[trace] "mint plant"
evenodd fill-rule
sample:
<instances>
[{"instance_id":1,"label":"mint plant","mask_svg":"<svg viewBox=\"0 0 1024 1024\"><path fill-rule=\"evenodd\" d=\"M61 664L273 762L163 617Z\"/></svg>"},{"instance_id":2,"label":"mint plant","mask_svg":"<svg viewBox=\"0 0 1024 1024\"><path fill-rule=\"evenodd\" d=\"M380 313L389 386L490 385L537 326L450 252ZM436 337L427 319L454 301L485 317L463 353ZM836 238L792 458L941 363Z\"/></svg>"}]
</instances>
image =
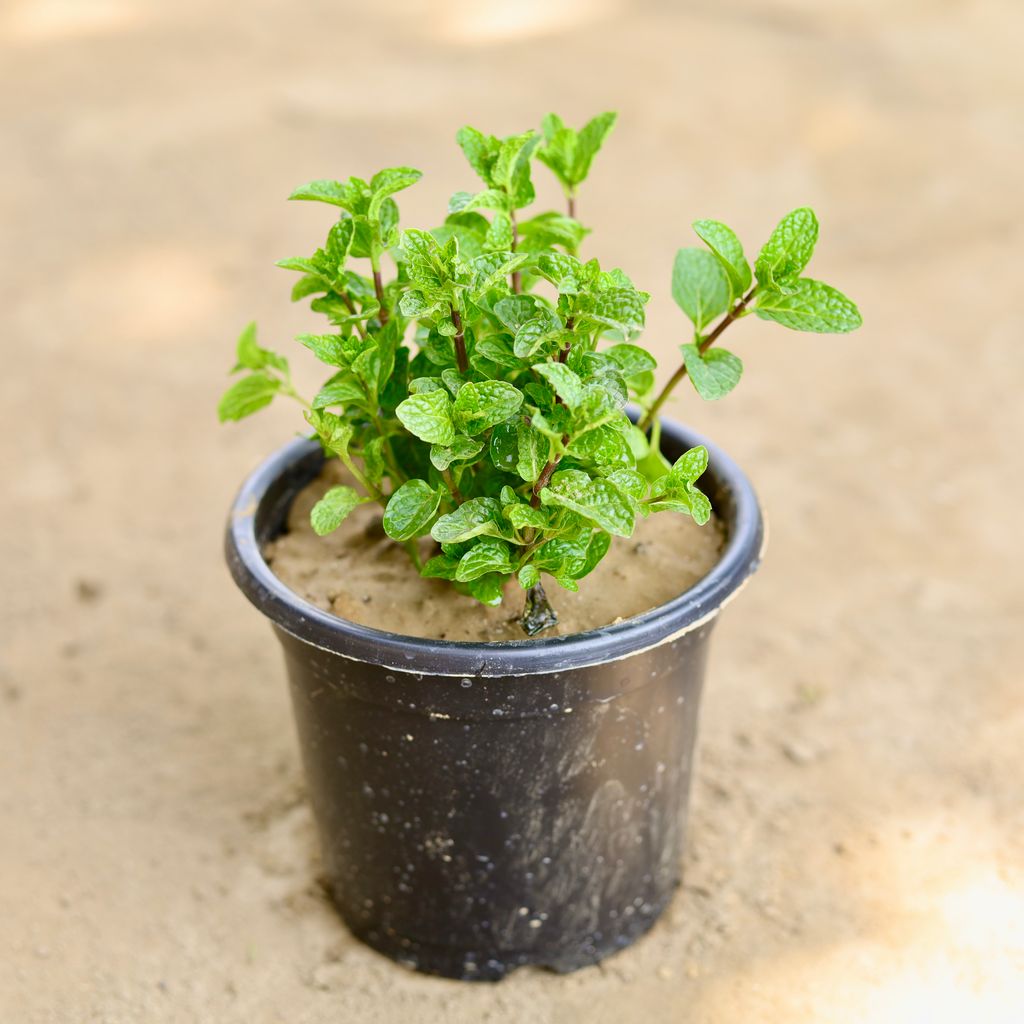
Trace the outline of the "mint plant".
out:
<instances>
[{"instance_id":1,"label":"mint plant","mask_svg":"<svg viewBox=\"0 0 1024 1024\"><path fill-rule=\"evenodd\" d=\"M715 344L729 325L751 313L795 330L840 334L861 325L856 305L830 285L802 276L818 237L818 223L811 209L794 210L778 224L751 267L734 232L719 221L700 220L692 226L705 247L680 249L673 268L671 294L693 324L693 337L681 346L682 362L660 392L655 389L655 358L637 343L649 297L625 273L578 254L588 231L576 217L576 195L616 118L606 112L575 132L552 113L541 129L501 139L464 126L456 138L482 187L453 194L444 223L432 230L400 229L395 195L419 181L419 170L389 167L370 178L312 182L292 192L291 199L326 203L340 209L323 246L308 257L284 259L278 264L299 274L291 295L328 319L330 331L298 338L332 373L309 401L296 392L285 357L257 343L255 324L241 332L234 372L244 372L219 402L220 420L239 420L283 395L296 400L326 455L342 461L353 482L331 488L311 511L312 527L321 536L337 528L360 503L379 503L387 535L404 546L421 576L442 579L487 605L499 604L513 575L526 594L521 624L530 636L558 621L542 584L545 577L573 592L608 552L612 537L630 537L638 518L664 511L681 512L703 525L712 514L709 500L696 484L709 463L706 448L693 448L671 464L660 454L658 412L677 384L687 375L701 398L716 401L734 388L742 375L741 359ZM564 189L568 208L523 218L535 197L532 175L536 160L550 168Z\"/></svg>"}]
</instances>

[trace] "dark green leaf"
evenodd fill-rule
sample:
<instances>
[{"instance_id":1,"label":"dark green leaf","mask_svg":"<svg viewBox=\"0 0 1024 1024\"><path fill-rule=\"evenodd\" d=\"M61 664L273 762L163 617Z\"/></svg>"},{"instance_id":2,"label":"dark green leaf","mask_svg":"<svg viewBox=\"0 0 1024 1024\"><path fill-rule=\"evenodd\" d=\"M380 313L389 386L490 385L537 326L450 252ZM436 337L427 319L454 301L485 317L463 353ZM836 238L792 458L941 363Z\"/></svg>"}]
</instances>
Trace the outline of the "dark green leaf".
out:
<instances>
[{"instance_id":1,"label":"dark green leaf","mask_svg":"<svg viewBox=\"0 0 1024 1024\"><path fill-rule=\"evenodd\" d=\"M455 577L458 581L467 582L476 579L490 572L510 573L514 570L510 560L510 546L500 539L485 538L474 545L460 560Z\"/></svg>"}]
</instances>

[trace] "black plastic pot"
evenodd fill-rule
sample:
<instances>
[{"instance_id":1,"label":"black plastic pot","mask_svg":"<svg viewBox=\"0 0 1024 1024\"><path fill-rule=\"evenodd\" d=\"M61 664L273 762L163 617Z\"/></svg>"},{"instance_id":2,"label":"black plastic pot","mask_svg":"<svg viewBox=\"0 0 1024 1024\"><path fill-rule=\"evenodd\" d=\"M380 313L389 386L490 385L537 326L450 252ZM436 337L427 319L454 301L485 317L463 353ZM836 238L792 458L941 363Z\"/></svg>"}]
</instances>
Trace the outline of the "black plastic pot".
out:
<instances>
[{"instance_id":1,"label":"black plastic pot","mask_svg":"<svg viewBox=\"0 0 1024 1024\"><path fill-rule=\"evenodd\" d=\"M666 423L662 447L671 459L696 443L708 445L711 467L701 481L728 533L720 562L696 586L664 606L616 625L573 636L490 644L436 641L387 633L339 619L303 601L275 577L261 555L261 546L281 531L293 498L319 471L323 457L316 442L294 441L266 460L243 485L232 510L226 538L227 559L236 584L271 621L284 649L302 752L333 899L349 928L368 945L418 970L461 979L496 979L525 963L565 972L593 963L632 942L656 921L678 884L696 726L709 636L718 611L757 567L762 545L762 520L752 488L738 467L712 444L683 428Z\"/></svg>"}]
</instances>

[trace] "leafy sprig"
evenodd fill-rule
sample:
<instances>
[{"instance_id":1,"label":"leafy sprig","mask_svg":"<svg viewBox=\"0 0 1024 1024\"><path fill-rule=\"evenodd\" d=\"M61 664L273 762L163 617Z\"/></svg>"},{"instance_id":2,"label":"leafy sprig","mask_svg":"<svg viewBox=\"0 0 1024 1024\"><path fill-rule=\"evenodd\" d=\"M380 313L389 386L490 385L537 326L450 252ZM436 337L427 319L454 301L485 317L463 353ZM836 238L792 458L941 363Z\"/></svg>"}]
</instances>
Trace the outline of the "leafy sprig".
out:
<instances>
[{"instance_id":1,"label":"leafy sprig","mask_svg":"<svg viewBox=\"0 0 1024 1024\"><path fill-rule=\"evenodd\" d=\"M540 131L499 138L466 126L456 137L482 188L453 195L444 223L432 230L400 229L396 194L420 180L419 170L388 167L369 178L311 182L293 192L291 199L326 203L340 211L324 242L311 256L281 260L279 265L299 274L291 295L327 317L331 330L297 338L331 373L310 401L296 392L286 358L257 344L254 324L238 338L236 372L245 372L221 398L220 419L241 420L283 394L300 402L308 426L327 454L345 464L352 482L332 487L311 511L312 526L319 535L335 530L360 503L379 503L387 536L406 547L417 572L443 580L487 605L499 604L512 576L527 593L521 623L531 635L557 621L543 588L545 578L574 591L606 554L613 537L631 537L638 519L663 511L681 512L704 524L712 507L697 483L707 467L707 451L697 446L670 465L660 453L657 412L677 382L688 375L701 397L717 400L735 387L743 370L739 358L714 344L729 324L751 312L796 330L845 331L860 325L856 307L833 288L802 276L818 235L813 212L799 209L782 220L750 269L735 233L717 221L697 221L693 227L707 248L679 250L673 270L672 295L695 325L680 366L661 393L655 393L655 359L634 340L644 326L648 296L624 272L578 256L587 229L574 217L577 191L616 119L603 113L576 132L549 114ZM534 201L533 159L552 169L568 197L567 214L550 211L522 220L518 214ZM642 411L639 426L626 413L630 401Z\"/></svg>"}]
</instances>

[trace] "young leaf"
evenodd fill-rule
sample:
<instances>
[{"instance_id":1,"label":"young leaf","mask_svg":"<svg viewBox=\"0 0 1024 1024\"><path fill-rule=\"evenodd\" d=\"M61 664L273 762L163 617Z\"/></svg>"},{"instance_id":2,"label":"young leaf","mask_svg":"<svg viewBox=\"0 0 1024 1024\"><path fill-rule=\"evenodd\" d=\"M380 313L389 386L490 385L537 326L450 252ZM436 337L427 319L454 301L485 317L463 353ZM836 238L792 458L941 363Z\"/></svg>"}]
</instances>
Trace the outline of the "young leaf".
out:
<instances>
[{"instance_id":1,"label":"young leaf","mask_svg":"<svg viewBox=\"0 0 1024 1024\"><path fill-rule=\"evenodd\" d=\"M505 536L508 532L501 523L501 505L496 499L488 497L470 498L452 512L442 516L435 522L431 530L431 536L440 543L447 544L461 542L480 535L500 537Z\"/></svg>"},{"instance_id":2,"label":"young leaf","mask_svg":"<svg viewBox=\"0 0 1024 1024\"><path fill-rule=\"evenodd\" d=\"M488 606L499 606L502 602L504 586L508 577L498 573L490 573L464 584L470 595L479 602Z\"/></svg>"},{"instance_id":3,"label":"young leaf","mask_svg":"<svg viewBox=\"0 0 1024 1024\"><path fill-rule=\"evenodd\" d=\"M481 383L467 383L460 389L453 408L454 419L460 430L467 434L478 434L490 427L505 421L518 411L523 401L523 394L514 386L504 381L485 381Z\"/></svg>"},{"instance_id":4,"label":"young leaf","mask_svg":"<svg viewBox=\"0 0 1024 1024\"><path fill-rule=\"evenodd\" d=\"M464 582L474 580L490 572L511 573L514 568L510 560L510 546L500 539L485 538L473 546L460 560L454 579Z\"/></svg>"},{"instance_id":5,"label":"young leaf","mask_svg":"<svg viewBox=\"0 0 1024 1024\"><path fill-rule=\"evenodd\" d=\"M687 482L695 482L707 469L709 457L706 447L700 445L690 449L678 458L669 471L668 478L672 484Z\"/></svg>"},{"instance_id":6,"label":"young leaf","mask_svg":"<svg viewBox=\"0 0 1024 1024\"><path fill-rule=\"evenodd\" d=\"M553 362L537 363L531 368L551 383L558 396L568 408L575 409L582 401L585 396L585 389L582 381L576 373L563 363Z\"/></svg>"},{"instance_id":7,"label":"young leaf","mask_svg":"<svg viewBox=\"0 0 1024 1024\"><path fill-rule=\"evenodd\" d=\"M343 367L349 365L350 357L344 345L345 340L342 335L335 334L319 335L303 334L298 336L297 340L311 351L323 363L338 367Z\"/></svg>"},{"instance_id":8,"label":"young leaf","mask_svg":"<svg viewBox=\"0 0 1024 1024\"><path fill-rule=\"evenodd\" d=\"M404 542L426 533L439 507L442 495L441 490L433 488L423 479L412 479L407 481L391 495L383 516L383 527L388 536L397 541Z\"/></svg>"},{"instance_id":9,"label":"young leaf","mask_svg":"<svg viewBox=\"0 0 1024 1024\"><path fill-rule=\"evenodd\" d=\"M618 536L631 537L634 526L634 510L628 498L613 484L604 479L592 479L584 472L577 470L567 470L554 473L548 485L539 493L543 504L552 504L569 509L588 519L603 529Z\"/></svg>"},{"instance_id":10,"label":"young leaf","mask_svg":"<svg viewBox=\"0 0 1024 1024\"><path fill-rule=\"evenodd\" d=\"M484 446L482 441L462 435L456 435L452 444L448 446L432 445L430 455L431 463L440 471L447 470L452 463L470 460L482 451Z\"/></svg>"},{"instance_id":11,"label":"young leaf","mask_svg":"<svg viewBox=\"0 0 1024 1024\"><path fill-rule=\"evenodd\" d=\"M731 297L729 280L719 260L711 253L705 250L685 247L677 252L673 267L671 291L674 299L694 324L697 331L701 331L710 322L728 309Z\"/></svg>"},{"instance_id":12,"label":"young leaf","mask_svg":"<svg viewBox=\"0 0 1024 1024\"><path fill-rule=\"evenodd\" d=\"M267 406L280 389L282 381L263 372L259 371L237 380L225 393L218 404L218 417L221 422L239 420Z\"/></svg>"},{"instance_id":13,"label":"young leaf","mask_svg":"<svg viewBox=\"0 0 1024 1024\"><path fill-rule=\"evenodd\" d=\"M476 129L466 125L457 132L456 140L471 166L485 184L489 186L493 184L492 169L501 143L493 136L486 136Z\"/></svg>"},{"instance_id":14,"label":"young leaf","mask_svg":"<svg viewBox=\"0 0 1024 1024\"><path fill-rule=\"evenodd\" d=\"M387 197L416 183L423 176L421 171L407 167L396 167L382 170L373 176L370 183L372 195L367 211L367 217L371 220L377 219L380 215L382 204Z\"/></svg>"},{"instance_id":15,"label":"young leaf","mask_svg":"<svg viewBox=\"0 0 1024 1024\"><path fill-rule=\"evenodd\" d=\"M540 582L540 573L534 565L529 563L522 566L517 574L517 578L520 585L524 590L529 590Z\"/></svg>"},{"instance_id":16,"label":"young leaf","mask_svg":"<svg viewBox=\"0 0 1024 1024\"><path fill-rule=\"evenodd\" d=\"M396 415L403 425L418 438L429 443L443 446L452 445L456 433L452 418L452 402L446 390L439 389L412 395L397 406Z\"/></svg>"},{"instance_id":17,"label":"young leaf","mask_svg":"<svg viewBox=\"0 0 1024 1024\"><path fill-rule=\"evenodd\" d=\"M551 444L549 438L525 423L520 423L518 427L517 440L517 454L515 469L518 475L526 482L535 483L550 458Z\"/></svg>"},{"instance_id":18,"label":"young leaf","mask_svg":"<svg viewBox=\"0 0 1024 1024\"><path fill-rule=\"evenodd\" d=\"M862 318L855 304L838 290L822 282L807 278L802 278L792 282L791 294L773 291L759 292L755 312L762 319L774 321L794 330L822 333L846 333L861 326Z\"/></svg>"},{"instance_id":19,"label":"young leaf","mask_svg":"<svg viewBox=\"0 0 1024 1024\"><path fill-rule=\"evenodd\" d=\"M244 329L238 339L236 350L237 365L234 370L246 369L255 370L261 370L270 367L287 374L288 370L288 361L283 357L258 345L256 339L256 322L251 322Z\"/></svg>"},{"instance_id":20,"label":"young leaf","mask_svg":"<svg viewBox=\"0 0 1024 1024\"><path fill-rule=\"evenodd\" d=\"M783 217L758 255L755 265L755 272L759 283L771 289L787 284L789 279L801 273L808 263L813 253L819 230L818 221L812 209L804 207L796 209Z\"/></svg>"},{"instance_id":21,"label":"young leaf","mask_svg":"<svg viewBox=\"0 0 1024 1024\"><path fill-rule=\"evenodd\" d=\"M350 486L340 485L331 488L313 507L310 514L311 525L318 535L323 536L337 529L353 510L357 506L367 500Z\"/></svg>"},{"instance_id":22,"label":"young leaf","mask_svg":"<svg viewBox=\"0 0 1024 1024\"><path fill-rule=\"evenodd\" d=\"M593 159L602 146L615 123L618 115L614 112L606 112L596 116L581 129L577 139L571 173L573 184L577 185L586 179Z\"/></svg>"},{"instance_id":23,"label":"young leaf","mask_svg":"<svg viewBox=\"0 0 1024 1024\"><path fill-rule=\"evenodd\" d=\"M328 180L318 180L299 187L288 196L289 200L309 200L323 202L338 206L353 212L358 199L358 192L351 182L345 183Z\"/></svg>"},{"instance_id":24,"label":"young leaf","mask_svg":"<svg viewBox=\"0 0 1024 1024\"><path fill-rule=\"evenodd\" d=\"M730 392L739 382L743 367L741 360L730 352L721 348L711 348L702 354L697 344L686 344L681 346L686 368L694 387L703 399L710 401L720 399Z\"/></svg>"},{"instance_id":25,"label":"young leaf","mask_svg":"<svg viewBox=\"0 0 1024 1024\"><path fill-rule=\"evenodd\" d=\"M726 225L718 221L705 219L696 221L692 225L696 233L721 263L730 281L734 297L739 297L750 287L752 276L750 267L744 255L743 247L735 233Z\"/></svg>"}]
</instances>

